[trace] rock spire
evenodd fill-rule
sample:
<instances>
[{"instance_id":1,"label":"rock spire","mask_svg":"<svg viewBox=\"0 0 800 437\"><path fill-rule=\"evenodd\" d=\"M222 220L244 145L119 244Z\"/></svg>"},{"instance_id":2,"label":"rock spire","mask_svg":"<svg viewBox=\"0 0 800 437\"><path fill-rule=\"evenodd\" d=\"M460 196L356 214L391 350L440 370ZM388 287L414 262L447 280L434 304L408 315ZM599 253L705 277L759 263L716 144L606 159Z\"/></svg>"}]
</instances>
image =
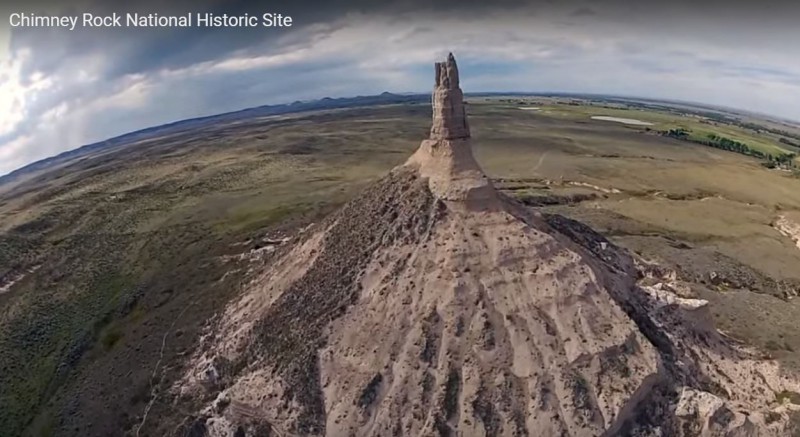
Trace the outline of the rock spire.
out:
<instances>
[{"instance_id":1,"label":"rock spire","mask_svg":"<svg viewBox=\"0 0 800 437\"><path fill-rule=\"evenodd\" d=\"M454 56L450 53L445 62L435 62L435 86L432 94L433 122L430 135L430 139L461 139L470 137L470 133L466 118L462 92L459 86L459 78L457 65Z\"/></svg>"},{"instance_id":2,"label":"rock spire","mask_svg":"<svg viewBox=\"0 0 800 437\"><path fill-rule=\"evenodd\" d=\"M415 166L423 177L428 179L431 191L438 197L445 200L457 201L476 200L485 208L496 202L496 192L472 155L470 133L467 121L462 92L459 86L459 77L457 65L454 56L450 53L445 62L435 62L435 84L432 96L432 125L429 138L422 141L419 150L408 160L407 165Z\"/></svg>"}]
</instances>

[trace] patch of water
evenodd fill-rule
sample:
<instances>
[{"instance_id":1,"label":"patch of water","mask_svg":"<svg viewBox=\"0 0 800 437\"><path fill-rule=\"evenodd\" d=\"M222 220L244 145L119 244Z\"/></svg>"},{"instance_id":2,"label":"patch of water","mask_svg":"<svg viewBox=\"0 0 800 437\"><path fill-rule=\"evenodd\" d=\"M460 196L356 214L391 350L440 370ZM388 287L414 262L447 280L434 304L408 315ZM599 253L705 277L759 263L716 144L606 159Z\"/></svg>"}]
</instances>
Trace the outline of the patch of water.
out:
<instances>
[{"instance_id":1,"label":"patch of water","mask_svg":"<svg viewBox=\"0 0 800 437\"><path fill-rule=\"evenodd\" d=\"M614 117L612 116L591 116L591 119L604 121L608 121L626 124L631 125L648 126L652 126L653 123L643 121L635 119Z\"/></svg>"}]
</instances>

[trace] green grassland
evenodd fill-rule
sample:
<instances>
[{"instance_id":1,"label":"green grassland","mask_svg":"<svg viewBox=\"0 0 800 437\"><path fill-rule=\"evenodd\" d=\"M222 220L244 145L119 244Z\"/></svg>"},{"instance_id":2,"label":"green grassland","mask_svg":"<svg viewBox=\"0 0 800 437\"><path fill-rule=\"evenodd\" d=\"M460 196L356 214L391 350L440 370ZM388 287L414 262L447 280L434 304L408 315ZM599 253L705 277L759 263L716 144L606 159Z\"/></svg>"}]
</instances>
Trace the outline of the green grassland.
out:
<instances>
[{"instance_id":1,"label":"green grassland","mask_svg":"<svg viewBox=\"0 0 800 437\"><path fill-rule=\"evenodd\" d=\"M135 435L147 405L152 403L151 417L170 416L173 407L165 390L180 372L180 363L194 347L207 320L219 312L253 271L268 260L237 257L259 247L264 238L295 236L298 230L350 199L367 184L407 158L429 131L430 107L410 104L305 113L215 124L100 151L0 187L0 278L19 278L0 298L0 428L10 435ZM468 107L476 157L499 188L521 199L546 199L543 211L560 213L584 221L641 256L672 266L717 304L714 313L727 332L761 346L780 344L770 351L788 365L800 363L800 331L789 328L800 316L800 304L786 298L800 281L800 249L771 226L779 213L800 218L800 180L788 172L763 168L758 159L653 134L642 128L589 119L593 115L609 115L653 122L653 131L684 126L698 136L711 131L767 150L782 149L772 134L666 112L565 104L557 99L471 98ZM733 275L748 287L703 283L711 271ZM164 435L174 423L146 422L142 435ZM522 111L517 100L542 111Z\"/></svg>"},{"instance_id":2,"label":"green grassland","mask_svg":"<svg viewBox=\"0 0 800 437\"><path fill-rule=\"evenodd\" d=\"M684 129L690 132L690 138L699 141L707 140L710 134L716 135L747 144L750 148L760 151L765 154L779 155L785 153L797 153L796 149L780 142L780 137L774 134L766 132L758 132L735 125L724 123L701 116L686 113L678 114L671 112L588 104L577 105L561 104L547 101L545 105L540 106L540 113L549 116L575 120L587 119L593 116L607 116L634 119L652 123L652 126L644 126L626 125L627 129L666 131L672 129Z\"/></svg>"}]
</instances>

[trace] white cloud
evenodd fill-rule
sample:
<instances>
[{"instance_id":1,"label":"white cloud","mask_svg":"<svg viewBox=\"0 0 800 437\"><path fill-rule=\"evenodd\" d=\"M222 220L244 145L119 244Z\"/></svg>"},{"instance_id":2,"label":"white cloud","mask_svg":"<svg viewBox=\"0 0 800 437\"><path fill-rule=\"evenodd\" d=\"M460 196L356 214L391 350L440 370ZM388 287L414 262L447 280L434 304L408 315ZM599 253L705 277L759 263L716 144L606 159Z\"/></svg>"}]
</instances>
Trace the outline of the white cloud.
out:
<instances>
[{"instance_id":1,"label":"white cloud","mask_svg":"<svg viewBox=\"0 0 800 437\"><path fill-rule=\"evenodd\" d=\"M0 115L0 137L12 133L15 129L28 115L28 105L37 98L39 94L54 85L52 79L41 74L35 74L25 80L21 75L21 68L26 59L30 56L30 52L25 51L18 53L17 57L0 62Z\"/></svg>"},{"instance_id":2,"label":"white cloud","mask_svg":"<svg viewBox=\"0 0 800 437\"><path fill-rule=\"evenodd\" d=\"M0 148L0 173L4 173L29 163L30 159L27 152L30 148L31 137L27 136L19 136L4 144Z\"/></svg>"}]
</instances>

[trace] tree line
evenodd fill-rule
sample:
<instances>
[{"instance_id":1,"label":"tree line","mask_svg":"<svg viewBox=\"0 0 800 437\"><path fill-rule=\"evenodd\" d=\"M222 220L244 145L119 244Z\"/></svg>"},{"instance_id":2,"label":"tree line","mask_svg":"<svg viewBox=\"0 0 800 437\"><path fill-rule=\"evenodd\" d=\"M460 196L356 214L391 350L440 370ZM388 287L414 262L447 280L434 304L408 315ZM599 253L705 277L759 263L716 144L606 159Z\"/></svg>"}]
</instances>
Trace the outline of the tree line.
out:
<instances>
[{"instance_id":1,"label":"tree line","mask_svg":"<svg viewBox=\"0 0 800 437\"><path fill-rule=\"evenodd\" d=\"M794 141L784 137L781 137L779 140L781 143L786 144L793 147L800 148L800 142Z\"/></svg>"},{"instance_id":2,"label":"tree line","mask_svg":"<svg viewBox=\"0 0 800 437\"><path fill-rule=\"evenodd\" d=\"M745 143L712 133L703 138L692 137L689 130L682 128L678 128L660 132L664 136L674 138L724 150L742 154L764 160L764 165L769 168L781 167L788 168L794 168L794 163L795 153L782 153L775 155L752 148Z\"/></svg>"}]
</instances>

